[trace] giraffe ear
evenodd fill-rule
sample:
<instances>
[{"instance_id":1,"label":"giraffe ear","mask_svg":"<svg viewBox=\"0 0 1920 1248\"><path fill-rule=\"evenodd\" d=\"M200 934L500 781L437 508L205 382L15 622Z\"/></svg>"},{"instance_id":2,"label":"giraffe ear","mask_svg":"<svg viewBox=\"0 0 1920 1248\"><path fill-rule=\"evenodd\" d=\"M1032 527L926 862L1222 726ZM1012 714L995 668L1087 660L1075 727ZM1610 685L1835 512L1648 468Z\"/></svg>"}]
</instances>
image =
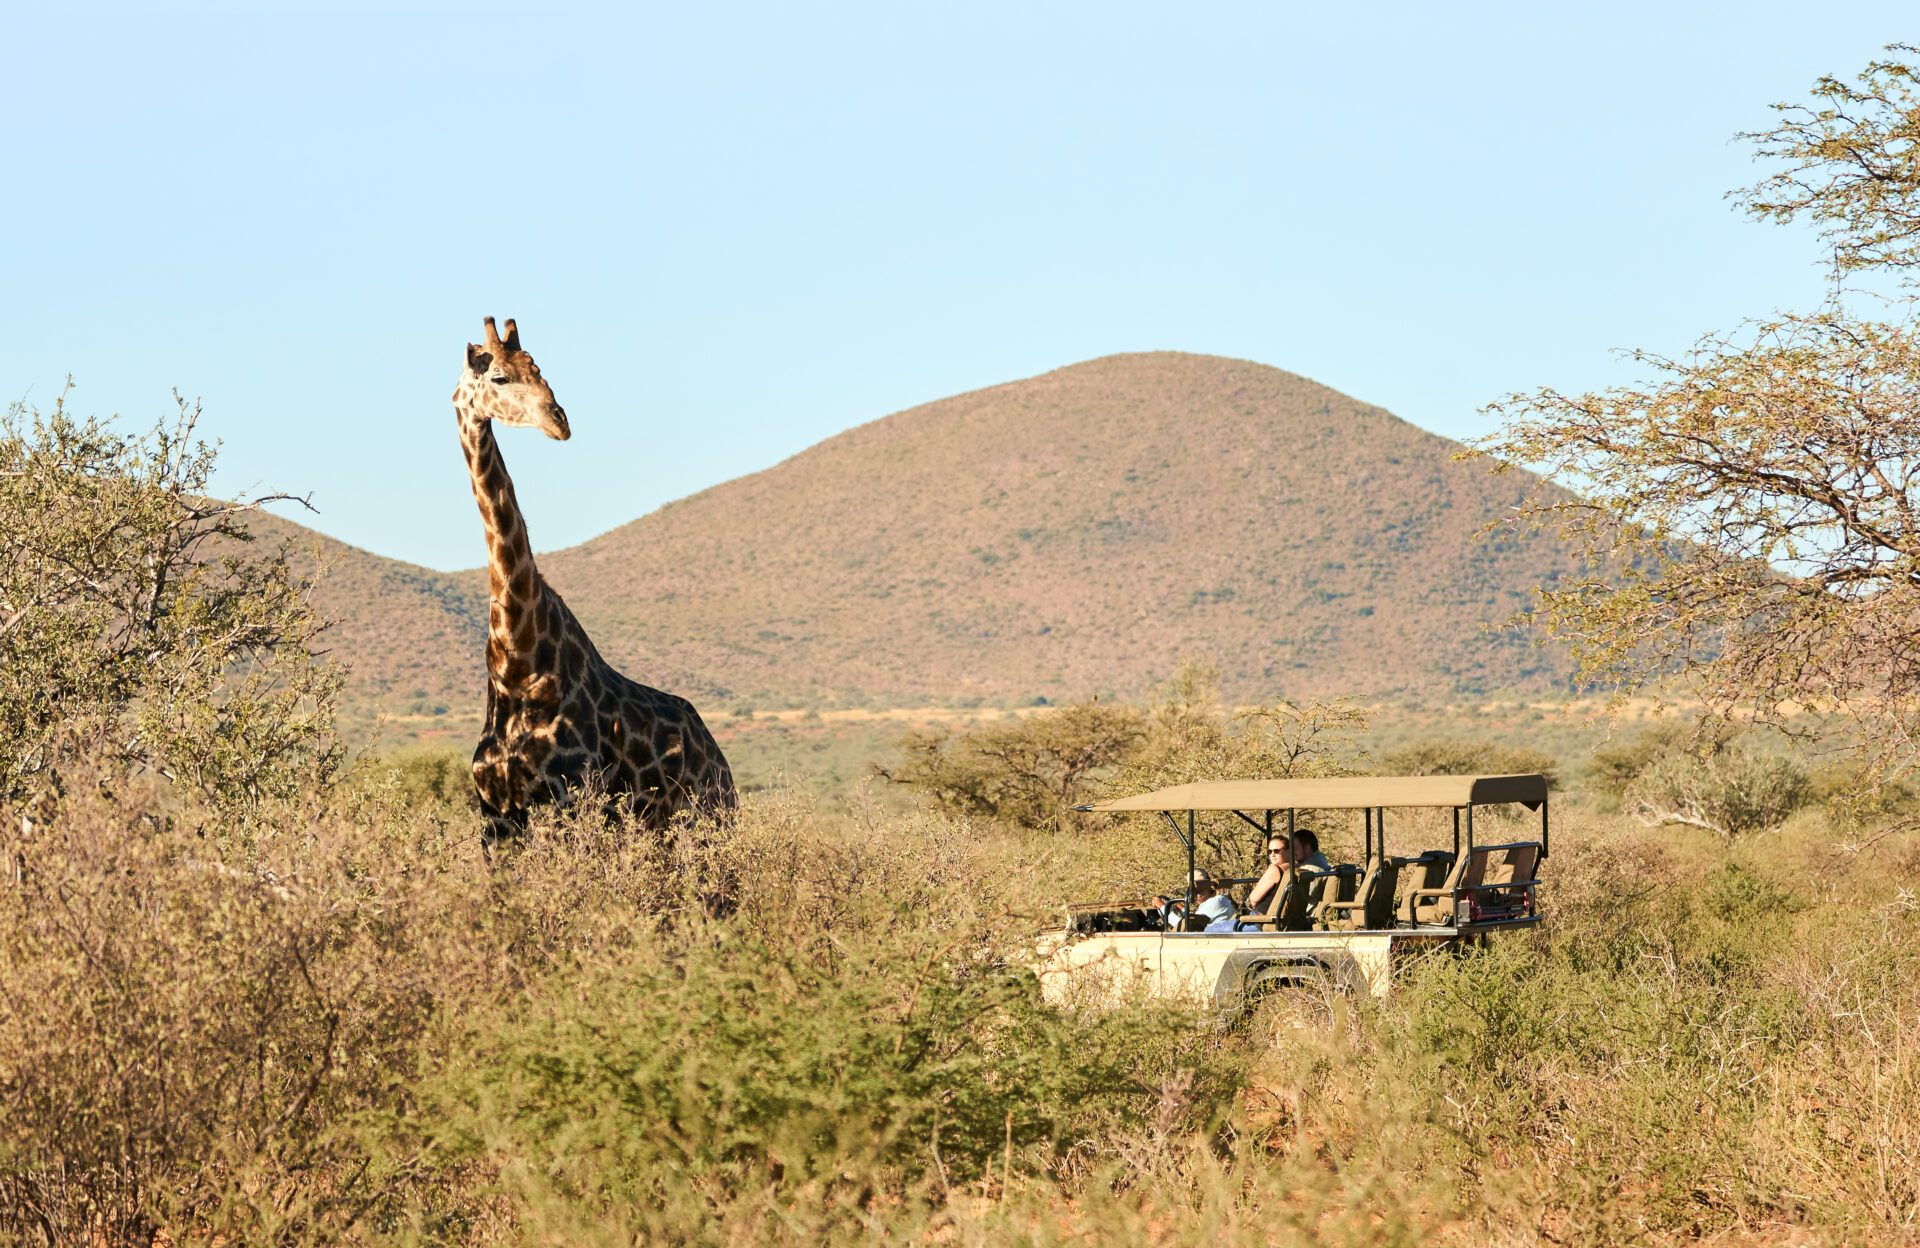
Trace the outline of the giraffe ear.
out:
<instances>
[{"instance_id":1,"label":"giraffe ear","mask_svg":"<svg viewBox=\"0 0 1920 1248\"><path fill-rule=\"evenodd\" d=\"M491 365L492 361L492 356L474 344L468 344L466 351L467 366L469 370L477 374L484 375Z\"/></svg>"},{"instance_id":2,"label":"giraffe ear","mask_svg":"<svg viewBox=\"0 0 1920 1248\"><path fill-rule=\"evenodd\" d=\"M504 346L511 351L519 351L521 348L515 321L510 317L505 323L505 329Z\"/></svg>"}]
</instances>

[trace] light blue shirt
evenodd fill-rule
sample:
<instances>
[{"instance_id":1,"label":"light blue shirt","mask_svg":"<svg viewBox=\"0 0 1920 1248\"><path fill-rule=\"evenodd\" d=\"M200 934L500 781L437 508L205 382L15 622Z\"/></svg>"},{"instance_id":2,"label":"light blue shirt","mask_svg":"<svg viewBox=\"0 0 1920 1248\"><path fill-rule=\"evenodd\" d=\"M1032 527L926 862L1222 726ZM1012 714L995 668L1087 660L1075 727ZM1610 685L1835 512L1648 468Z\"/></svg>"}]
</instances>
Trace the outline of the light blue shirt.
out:
<instances>
[{"instance_id":1,"label":"light blue shirt","mask_svg":"<svg viewBox=\"0 0 1920 1248\"><path fill-rule=\"evenodd\" d=\"M1224 920L1232 921L1237 913L1234 904L1230 898L1223 893L1217 893L1195 907L1195 913L1212 923ZM1164 918L1168 927L1177 926L1182 902L1176 901L1168 905Z\"/></svg>"}]
</instances>

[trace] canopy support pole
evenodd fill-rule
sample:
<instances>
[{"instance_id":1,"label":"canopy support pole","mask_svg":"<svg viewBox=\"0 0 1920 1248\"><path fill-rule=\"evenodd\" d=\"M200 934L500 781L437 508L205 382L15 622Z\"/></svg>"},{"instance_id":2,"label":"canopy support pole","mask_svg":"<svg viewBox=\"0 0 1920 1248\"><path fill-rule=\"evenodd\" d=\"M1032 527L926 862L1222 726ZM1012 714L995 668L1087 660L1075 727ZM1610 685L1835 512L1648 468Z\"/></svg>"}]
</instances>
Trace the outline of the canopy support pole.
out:
<instances>
[{"instance_id":1,"label":"canopy support pole","mask_svg":"<svg viewBox=\"0 0 1920 1248\"><path fill-rule=\"evenodd\" d=\"M1187 846L1191 852L1192 845L1188 835L1182 831L1170 811L1161 811L1162 815L1183 845Z\"/></svg>"},{"instance_id":2,"label":"canopy support pole","mask_svg":"<svg viewBox=\"0 0 1920 1248\"><path fill-rule=\"evenodd\" d=\"M1188 869L1186 885L1185 906L1182 917L1182 925L1184 929L1186 919L1193 914L1194 898L1195 842L1195 812L1189 810L1188 815L1188 826L1186 840L1188 852Z\"/></svg>"},{"instance_id":3,"label":"canopy support pole","mask_svg":"<svg viewBox=\"0 0 1920 1248\"><path fill-rule=\"evenodd\" d=\"M1170 811L1160 811L1163 817L1187 849L1188 869L1185 891L1185 910L1183 915L1192 913L1193 893L1192 879L1195 863L1195 845L1193 837L1194 823L1194 813L1189 810L1188 827L1184 834Z\"/></svg>"},{"instance_id":4,"label":"canopy support pole","mask_svg":"<svg viewBox=\"0 0 1920 1248\"><path fill-rule=\"evenodd\" d=\"M1543 861L1550 853L1548 799L1543 797L1541 803L1541 828L1542 848L1540 857Z\"/></svg>"},{"instance_id":5,"label":"canopy support pole","mask_svg":"<svg viewBox=\"0 0 1920 1248\"><path fill-rule=\"evenodd\" d=\"M1261 824L1254 821L1243 812L1237 810L1230 812L1256 830L1263 830ZM1267 821L1264 831L1271 833L1271 810L1267 814Z\"/></svg>"},{"instance_id":6,"label":"canopy support pole","mask_svg":"<svg viewBox=\"0 0 1920 1248\"><path fill-rule=\"evenodd\" d=\"M1452 810L1453 834L1453 854L1456 864L1460 855L1461 835L1460 808L1456 807Z\"/></svg>"}]
</instances>

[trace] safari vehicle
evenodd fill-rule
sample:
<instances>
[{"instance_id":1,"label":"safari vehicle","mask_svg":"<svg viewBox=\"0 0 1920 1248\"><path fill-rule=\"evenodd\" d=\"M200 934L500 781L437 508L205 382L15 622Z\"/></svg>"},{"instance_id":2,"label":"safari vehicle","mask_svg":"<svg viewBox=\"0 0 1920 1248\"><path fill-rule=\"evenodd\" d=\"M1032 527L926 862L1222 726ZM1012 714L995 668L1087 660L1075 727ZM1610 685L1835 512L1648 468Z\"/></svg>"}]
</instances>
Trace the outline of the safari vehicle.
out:
<instances>
[{"instance_id":1,"label":"safari vehicle","mask_svg":"<svg viewBox=\"0 0 1920 1248\"><path fill-rule=\"evenodd\" d=\"M1149 994L1229 1007L1281 987L1388 993L1395 965L1411 955L1537 924L1536 869L1549 851L1548 786L1543 775L1368 777L1192 783L1077 808L1095 812L1143 812L1158 815L1186 847L1189 870L1184 914L1192 915L1197 816L1234 819L1267 836L1291 835L1302 812L1362 812L1364 863L1335 865L1331 873L1287 867L1260 913L1241 913L1236 931L1170 930L1150 898L1069 906L1065 930L1044 940L1040 973L1044 993L1060 1001L1090 981L1119 994L1143 985ZM1406 815L1416 810L1451 811L1452 845L1397 857L1387 854L1389 811L1396 812L1396 824L1444 829L1446 819ZM1494 807L1511 828L1519 806L1539 814L1539 840L1475 841L1475 811ZM1218 880L1222 887L1253 884L1253 879Z\"/></svg>"}]
</instances>

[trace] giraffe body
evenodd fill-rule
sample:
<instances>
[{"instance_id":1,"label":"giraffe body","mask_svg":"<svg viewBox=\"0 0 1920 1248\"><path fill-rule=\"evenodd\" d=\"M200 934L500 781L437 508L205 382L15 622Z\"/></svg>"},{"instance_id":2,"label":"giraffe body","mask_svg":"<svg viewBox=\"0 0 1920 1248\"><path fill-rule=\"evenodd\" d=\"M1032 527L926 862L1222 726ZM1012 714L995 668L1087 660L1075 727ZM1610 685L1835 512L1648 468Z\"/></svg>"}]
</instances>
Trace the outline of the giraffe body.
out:
<instances>
[{"instance_id":1,"label":"giraffe body","mask_svg":"<svg viewBox=\"0 0 1920 1248\"><path fill-rule=\"evenodd\" d=\"M494 423L535 427L562 441L571 435L565 415L508 320L504 340L487 317L487 343L467 347L467 367L453 397L463 446L489 546L488 690L485 727L473 757L473 780L487 819L488 852L524 831L533 805L564 802L595 783L655 829L665 828L680 811L724 819L738 803L728 762L693 705L684 698L631 681L603 660L581 624L536 568L525 526L492 429Z\"/></svg>"}]
</instances>

